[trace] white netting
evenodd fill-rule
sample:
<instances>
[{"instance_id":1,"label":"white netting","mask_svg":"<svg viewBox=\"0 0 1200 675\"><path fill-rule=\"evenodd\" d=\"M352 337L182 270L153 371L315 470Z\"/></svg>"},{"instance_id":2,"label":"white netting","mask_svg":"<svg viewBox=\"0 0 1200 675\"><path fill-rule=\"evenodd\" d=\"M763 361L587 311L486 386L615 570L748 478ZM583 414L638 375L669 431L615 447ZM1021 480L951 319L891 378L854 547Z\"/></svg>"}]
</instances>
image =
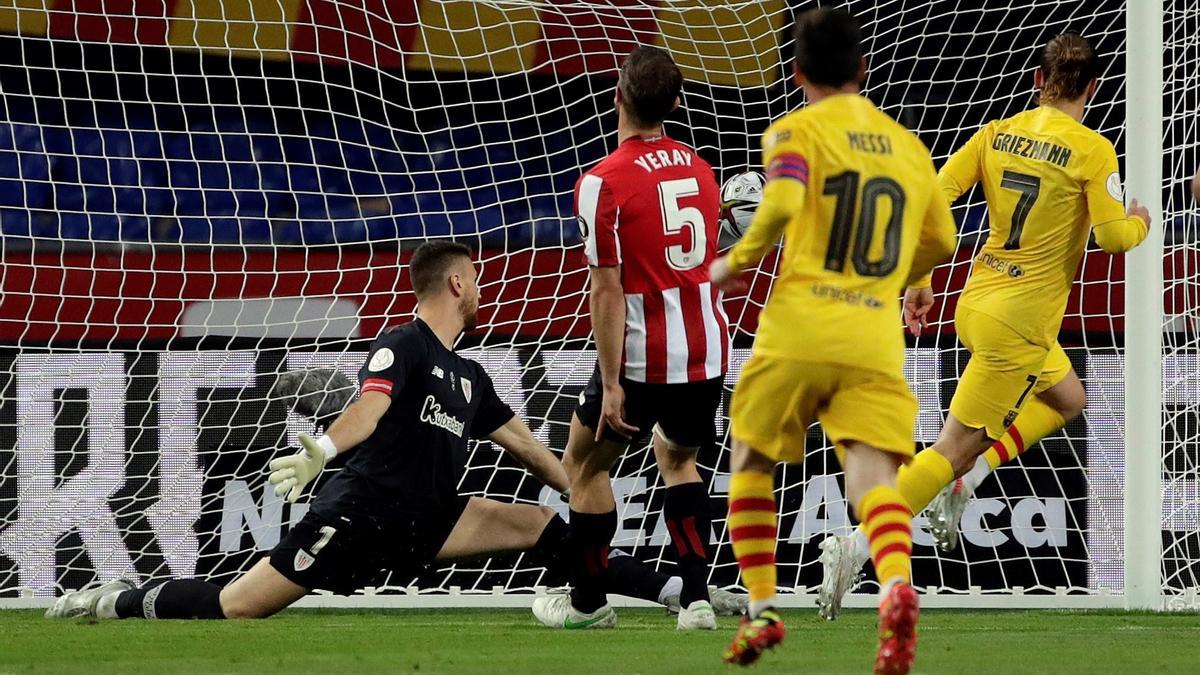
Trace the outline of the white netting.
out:
<instances>
[{"instance_id":1,"label":"white netting","mask_svg":"<svg viewBox=\"0 0 1200 675\"><path fill-rule=\"evenodd\" d=\"M1196 588L1200 586L1200 540L1196 539L1200 521L1200 422L1197 405L1200 400L1200 362L1197 334L1200 324L1200 274L1197 244L1200 239L1200 220L1196 201L1191 194L1191 177L1200 167L1200 134L1196 114L1200 107L1200 75L1195 68L1200 59L1200 3L1191 0L1167 3L1164 40L1164 176L1165 296L1163 378L1164 399L1163 434L1163 589L1169 594L1178 596L1172 606L1194 608Z\"/></svg>"},{"instance_id":2,"label":"white netting","mask_svg":"<svg viewBox=\"0 0 1200 675\"><path fill-rule=\"evenodd\" d=\"M334 366L353 376L374 333L409 316L414 299L395 288L409 248L427 238L454 235L480 247L486 310L481 330L463 343L489 369L501 393L551 447L563 448L573 403L592 369L584 288L587 277L569 201L575 178L614 146L613 73L618 60L639 42L669 47L687 76L683 109L667 124L668 134L694 145L724 176L758 166L757 137L771 120L803 103L787 76L791 11L813 3L755 2L397 2L369 11L331 0L255 1L228 16L201 3L179 2L170 16L136 18L0 8L4 59L0 116L0 226L4 234L0 331L11 348L0 355L0 596L22 587L44 595L100 577L203 574L226 582L302 513L265 491L264 463L314 425L270 395L278 372ZM957 589L1121 591L1121 403L1119 262L1089 250L1062 337L1091 397L1086 415L983 485L966 521L964 550L941 556L917 533L917 584ZM1031 69L1038 45L1067 28L1084 32L1104 56L1105 75L1085 121L1122 146L1124 3L893 1L842 2L864 21L870 56L869 96L923 138L939 163L983 123L1033 106ZM819 582L816 545L826 531L845 531L850 523L833 452L814 428L805 465L782 470L780 584L804 594ZM621 524L615 544L650 561L671 565L652 453L631 449L615 473ZM917 438L932 443L965 358L950 329L950 293L939 294L938 332L910 350L909 375L922 404ZM464 492L564 507L485 443L472 454ZM421 581L426 588L526 589L542 579L538 571L509 558L442 571ZM960 289L986 221L980 195L972 193L955 210L963 224L962 249L941 288ZM726 305L738 332L731 386L771 278L762 271L749 295ZM1194 146L1195 80L1180 69L1178 87L1191 93L1168 108L1178 121L1177 148ZM714 512L722 512L729 467L723 446L702 451L703 474L712 486ZM716 518L714 584L737 582L722 518ZM1179 64L1195 57L1194 29L1174 31Z\"/></svg>"}]
</instances>

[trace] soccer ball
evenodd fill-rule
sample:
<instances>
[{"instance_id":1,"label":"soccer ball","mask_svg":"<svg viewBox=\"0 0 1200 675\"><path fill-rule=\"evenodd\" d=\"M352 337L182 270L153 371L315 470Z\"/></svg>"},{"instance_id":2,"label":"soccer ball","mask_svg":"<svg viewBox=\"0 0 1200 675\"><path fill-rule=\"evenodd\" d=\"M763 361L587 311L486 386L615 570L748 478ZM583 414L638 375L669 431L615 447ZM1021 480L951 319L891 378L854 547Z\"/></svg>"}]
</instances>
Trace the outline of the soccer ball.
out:
<instances>
[{"instance_id":1,"label":"soccer ball","mask_svg":"<svg viewBox=\"0 0 1200 675\"><path fill-rule=\"evenodd\" d=\"M740 239L748 228L758 205L762 200L765 180L762 174L754 171L750 171L732 176L721 186L721 209L719 219L721 228L735 239Z\"/></svg>"}]
</instances>

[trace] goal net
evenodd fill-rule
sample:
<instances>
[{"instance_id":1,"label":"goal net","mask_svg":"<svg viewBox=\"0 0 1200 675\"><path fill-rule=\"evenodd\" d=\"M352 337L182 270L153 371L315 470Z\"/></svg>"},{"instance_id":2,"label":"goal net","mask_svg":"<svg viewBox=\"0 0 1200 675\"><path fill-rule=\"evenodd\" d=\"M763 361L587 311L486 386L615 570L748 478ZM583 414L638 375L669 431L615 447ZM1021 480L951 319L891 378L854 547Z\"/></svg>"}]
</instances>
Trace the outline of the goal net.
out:
<instances>
[{"instance_id":1,"label":"goal net","mask_svg":"<svg viewBox=\"0 0 1200 675\"><path fill-rule=\"evenodd\" d=\"M813 2L440 0L346 3L333 0L158 3L150 15L106 12L102 3L76 3L73 11L20 0L0 6L0 451L0 598L46 598L97 579L199 576L225 584L263 555L307 509L276 498L266 484L266 462L326 425L349 393L321 387L328 368L354 378L375 333L411 317L415 302L403 277L412 247L431 238L455 237L479 249L484 305L480 329L461 339L463 353L485 365L503 397L549 447L563 449L575 402L595 364L586 301L587 270L570 201L574 180L615 146L615 68L634 45L653 44L669 49L686 75L683 106L667 123L667 133L694 146L724 177L761 166L757 139L771 120L804 104L789 76L792 14ZM1106 605L1123 591L1123 269L1122 260L1089 247L1067 309L1061 340L1089 393L1085 414L988 479L965 515L960 550L941 554L921 526L915 533L914 580L946 604ZM1104 57L1100 88L1084 120L1125 150L1125 6L1122 2L861 1L844 3L864 24L869 56L868 97L922 137L939 163L983 124L1035 105L1031 72L1039 45L1065 29L1081 31ZM1164 590L1183 598L1196 587L1196 473L1195 212L1183 185L1197 163L1195 60L1200 9L1190 0L1169 2L1165 211L1171 313L1165 358ZM806 603L820 581L817 545L827 533L847 533L853 525L833 449L814 426L803 463L779 471L779 582L786 597ZM932 332L910 344L906 373L922 405L916 440L932 444L967 356L953 333L953 305L988 226L980 193L959 201L960 252L935 278L938 303ZM352 603L517 603L549 579L519 555L437 569L417 579L386 577ZM613 471L619 518L615 547L669 570L675 559L662 516L663 491L649 447L632 447ZM747 295L724 302L736 334L717 444L698 455L715 514L723 514L729 478L726 406L770 286L773 261L765 262ZM565 504L487 442L473 446L462 493L567 509ZM712 584L734 586L739 580L723 516L714 518ZM856 592L869 604L876 587L869 573Z\"/></svg>"}]
</instances>

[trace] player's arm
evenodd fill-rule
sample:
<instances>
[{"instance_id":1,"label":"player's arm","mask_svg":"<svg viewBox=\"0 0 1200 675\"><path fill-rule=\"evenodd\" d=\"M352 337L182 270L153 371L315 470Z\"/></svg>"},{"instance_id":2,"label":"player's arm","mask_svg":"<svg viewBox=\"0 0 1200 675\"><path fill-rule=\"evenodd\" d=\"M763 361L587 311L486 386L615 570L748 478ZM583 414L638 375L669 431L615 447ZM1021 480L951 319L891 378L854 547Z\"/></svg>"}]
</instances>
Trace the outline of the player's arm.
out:
<instances>
[{"instance_id":1,"label":"player's arm","mask_svg":"<svg viewBox=\"0 0 1200 675\"><path fill-rule=\"evenodd\" d=\"M1130 250L1142 242L1147 235L1151 218L1148 210L1133 199L1127 210L1123 208L1123 195L1116 153L1106 141L1102 147L1095 147L1091 154L1092 163L1085 188L1085 196L1096 242L1104 251L1115 254Z\"/></svg>"},{"instance_id":2,"label":"player's arm","mask_svg":"<svg viewBox=\"0 0 1200 675\"><path fill-rule=\"evenodd\" d=\"M910 271L903 305L905 322L910 332L918 337L928 325L927 316L935 303L931 285L931 273L934 267L950 258L956 249L956 225L943 191L933 190L927 207Z\"/></svg>"},{"instance_id":3,"label":"player's arm","mask_svg":"<svg viewBox=\"0 0 1200 675\"><path fill-rule=\"evenodd\" d=\"M300 453L271 460L269 482L275 486L275 494L281 496L286 493L288 501L296 502L305 486L320 474L325 465L342 450L352 449L367 439L374 431L379 421L390 407L391 399L388 395L375 391L366 391L343 411L322 437L314 439L307 434L300 434L299 439L302 449Z\"/></svg>"},{"instance_id":4,"label":"player's arm","mask_svg":"<svg viewBox=\"0 0 1200 675\"><path fill-rule=\"evenodd\" d=\"M561 492L565 492L569 486L567 474L558 458L544 445L534 437L527 426L497 394L490 378L480 366L477 377L480 403L471 425L471 437L478 439L485 438L500 446L543 483Z\"/></svg>"},{"instance_id":5,"label":"player's arm","mask_svg":"<svg viewBox=\"0 0 1200 675\"><path fill-rule=\"evenodd\" d=\"M319 475L328 461L341 452L349 451L363 442L375 431L379 421L388 410L394 398L402 389L411 365L419 355L421 345L386 336L373 344L364 373L359 398L342 412L321 438L315 439L306 434L299 434L301 452L292 455L273 459L270 464L269 482L274 485L275 494L281 496L286 494L289 501L295 502L308 484Z\"/></svg>"},{"instance_id":6,"label":"player's arm","mask_svg":"<svg viewBox=\"0 0 1200 675\"><path fill-rule=\"evenodd\" d=\"M1191 191L1194 198L1198 201L1200 201L1200 169L1198 169L1195 175L1192 180L1191 185Z\"/></svg>"},{"instance_id":7,"label":"player's arm","mask_svg":"<svg viewBox=\"0 0 1200 675\"><path fill-rule=\"evenodd\" d=\"M623 418L624 393L620 383L621 363L624 343L626 310L620 265L622 261L619 240L617 235L618 207L610 186L597 174L585 174L579 181L576 191L577 213L583 236L590 272L590 315L597 352L597 358L603 386L602 413L595 432L599 441L606 425L627 436L636 433L637 429L627 424Z\"/></svg>"},{"instance_id":8,"label":"player's arm","mask_svg":"<svg viewBox=\"0 0 1200 675\"><path fill-rule=\"evenodd\" d=\"M767 183L764 188L762 200L746 233L727 255L714 261L710 268L710 276L714 284L725 290L734 290L741 286L736 279L742 272L758 264L768 251L777 244L787 224L802 211L807 193L809 170L807 156L796 131L769 129L763 139Z\"/></svg>"},{"instance_id":9,"label":"player's arm","mask_svg":"<svg viewBox=\"0 0 1200 675\"><path fill-rule=\"evenodd\" d=\"M994 135L994 128L989 124L979 130L960 148L950 156L937 175L938 183L947 204L952 204L964 193L971 189L982 177L982 163L984 150L989 146Z\"/></svg>"},{"instance_id":10,"label":"player's arm","mask_svg":"<svg viewBox=\"0 0 1200 675\"><path fill-rule=\"evenodd\" d=\"M544 484L560 492L566 492L569 486L567 474L561 462L553 452L534 437L525 423L515 416L486 437L503 448Z\"/></svg>"}]
</instances>

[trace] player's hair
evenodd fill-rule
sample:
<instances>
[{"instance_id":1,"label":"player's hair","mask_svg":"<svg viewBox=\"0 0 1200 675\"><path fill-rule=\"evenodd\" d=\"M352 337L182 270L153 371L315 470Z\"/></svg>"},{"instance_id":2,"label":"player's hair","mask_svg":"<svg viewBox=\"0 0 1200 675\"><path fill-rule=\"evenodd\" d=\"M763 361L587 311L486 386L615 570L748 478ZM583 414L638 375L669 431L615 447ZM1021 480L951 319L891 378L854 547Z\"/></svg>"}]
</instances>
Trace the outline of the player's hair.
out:
<instances>
[{"instance_id":1,"label":"player's hair","mask_svg":"<svg viewBox=\"0 0 1200 675\"><path fill-rule=\"evenodd\" d=\"M1040 98L1041 103L1076 99L1084 94L1090 82L1098 77L1099 71L1098 59L1095 51L1086 38L1075 32L1067 32L1052 38L1042 51L1039 65L1043 80Z\"/></svg>"},{"instance_id":2,"label":"player's hair","mask_svg":"<svg viewBox=\"0 0 1200 675\"><path fill-rule=\"evenodd\" d=\"M627 56L620 69L618 86L621 92L625 110L635 124L643 128L656 126L662 123L674 108L676 99L682 94L683 75L667 51L653 46L638 46Z\"/></svg>"},{"instance_id":3,"label":"player's hair","mask_svg":"<svg viewBox=\"0 0 1200 675\"><path fill-rule=\"evenodd\" d=\"M807 80L815 84L833 87L839 87L858 81L863 56L861 28L858 21L843 9L818 8L804 12L797 16L794 33L795 49L795 67L802 72Z\"/></svg>"},{"instance_id":4,"label":"player's hair","mask_svg":"<svg viewBox=\"0 0 1200 675\"><path fill-rule=\"evenodd\" d=\"M430 241L421 245L415 252L410 262L410 277L414 291L419 298L424 297L437 290L447 269L460 258L472 259L472 251L467 245L451 241Z\"/></svg>"}]
</instances>

